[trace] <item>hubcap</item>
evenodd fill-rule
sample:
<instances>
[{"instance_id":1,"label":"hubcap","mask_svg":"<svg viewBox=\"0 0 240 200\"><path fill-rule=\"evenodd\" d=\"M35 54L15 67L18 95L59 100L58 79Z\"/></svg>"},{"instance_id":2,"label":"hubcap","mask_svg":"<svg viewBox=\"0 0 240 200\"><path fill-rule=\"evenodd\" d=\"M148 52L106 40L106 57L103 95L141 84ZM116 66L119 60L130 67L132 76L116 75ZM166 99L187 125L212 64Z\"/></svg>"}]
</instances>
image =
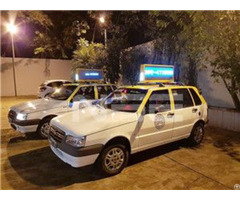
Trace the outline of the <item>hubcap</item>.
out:
<instances>
[{"instance_id":1,"label":"hubcap","mask_svg":"<svg viewBox=\"0 0 240 200\"><path fill-rule=\"evenodd\" d=\"M104 162L105 166L109 171L113 171L117 170L121 168L124 162L125 156L123 150L120 148L116 147L111 149L107 152Z\"/></svg>"},{"instance_id":2,"label":"hubcap","mask_svg":"<svg viewBox=\"0 0 240 200\"><path fill-rule=\"evenodd\" d=\"M44 123L41 127L41 133L44 137L48 137L50 129L50 125L49 122Z\"/></svg>"},{"instance_id":3,"label":"hubcap","mask_svg":"<svg viewBox=\"0 0 240 200\"><path fill-rule=\"evenodd\" d=\"M203 128L201 127L197 127L195 131L194 140L198 143L200 143L203 137Z\"/></svg>"}]
</instances>

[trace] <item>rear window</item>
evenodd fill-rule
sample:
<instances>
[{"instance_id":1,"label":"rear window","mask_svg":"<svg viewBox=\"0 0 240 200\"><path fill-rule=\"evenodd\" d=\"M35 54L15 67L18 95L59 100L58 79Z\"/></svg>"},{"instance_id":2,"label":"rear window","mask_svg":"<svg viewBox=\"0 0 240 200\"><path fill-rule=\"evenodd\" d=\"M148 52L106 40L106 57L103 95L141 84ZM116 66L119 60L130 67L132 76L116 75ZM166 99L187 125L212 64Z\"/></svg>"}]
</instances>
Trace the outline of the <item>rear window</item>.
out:
<instances>
[{"instance_id":1,"label":"rear window","mask_svg":"<svg viewBox=\"0 0 240 200\"><path fill-rule=\"evenodd\" d=\"M195 105L201 105L202 104L201 100L198 95L194 89L191 88L189 89L191 93L195 103Z\"/></svg>"},{"instance_id":2,"label":"rear window","mask_svg":"<svg viewBox=\"0 0 240 200\"><path fill-rule=\"evenodd\" d=\"M52 87L59 87L63 85L63 82L61 81L55 81L57 82L52 82L47 85L47 86Z\"/></svg>"},{"instance_id":3,"label":"rear window","mask_svg":"<svg viewBox=\"0 0 240 200\"><path fill-rule=\"evenodd\" d=\"M192 107L193 105L192 99L188 90L186 89L172 89L173 97L174 99L175 109L179 109L183 108Z\"/></svg>"}]
</instances>

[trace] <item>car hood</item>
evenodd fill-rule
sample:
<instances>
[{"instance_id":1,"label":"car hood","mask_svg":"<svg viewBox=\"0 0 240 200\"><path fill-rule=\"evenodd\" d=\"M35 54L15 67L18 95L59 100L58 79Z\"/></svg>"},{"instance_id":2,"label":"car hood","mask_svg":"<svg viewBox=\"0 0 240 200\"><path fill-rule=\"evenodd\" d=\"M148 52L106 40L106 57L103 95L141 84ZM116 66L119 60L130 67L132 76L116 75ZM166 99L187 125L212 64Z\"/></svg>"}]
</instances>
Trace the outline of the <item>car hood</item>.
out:
<instances>
[{"instance_id":1,"label":"car hood","mask_svg":"<svg viewBox=\"0 0 240 200\"><path fill-rule=\"evenodd\" d=\"M56 100L49 98L42 98L44 99L39 99L23 103L19 104L16 105L11 107L10 109L16 111L14 112L27 113L37 112L40 111L47 110L63 106L64 105L68 103L66 101Z\"/></svg>"},{"instance_id":2,"label":"car hood","mask_svg":"<svg viewBox=\"0 0 240 200\"><path fill-rule=\"evenodd\" d=\"M99 108L96 106L90 106L86 108L61 115L51 120L51 125L55 126L63 131L68 135L79 136L85 136L99 132L119 126L130 123L136 122L137 120L137 114L135 113L123 112L110 110L110 109Z\"/></svg>"}]
</instances>

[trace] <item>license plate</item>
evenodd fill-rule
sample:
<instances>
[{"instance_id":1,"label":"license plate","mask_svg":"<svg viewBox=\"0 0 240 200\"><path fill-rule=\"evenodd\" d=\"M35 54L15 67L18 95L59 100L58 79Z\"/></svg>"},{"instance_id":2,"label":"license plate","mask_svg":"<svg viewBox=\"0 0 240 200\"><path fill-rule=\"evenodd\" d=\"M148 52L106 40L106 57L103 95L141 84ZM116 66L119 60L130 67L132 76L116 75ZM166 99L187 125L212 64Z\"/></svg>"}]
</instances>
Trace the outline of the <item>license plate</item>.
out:
<instances>
[{"instance_id":1,"label":"license plate","mask_svg":"<svg viewBox=\"0 0 240 200\"><path fill-rule=\"evenodd\" d=\"M57 142L51 137L49 137L50 144L54 147L57 148Z\"/></svg>"}]
</instances>

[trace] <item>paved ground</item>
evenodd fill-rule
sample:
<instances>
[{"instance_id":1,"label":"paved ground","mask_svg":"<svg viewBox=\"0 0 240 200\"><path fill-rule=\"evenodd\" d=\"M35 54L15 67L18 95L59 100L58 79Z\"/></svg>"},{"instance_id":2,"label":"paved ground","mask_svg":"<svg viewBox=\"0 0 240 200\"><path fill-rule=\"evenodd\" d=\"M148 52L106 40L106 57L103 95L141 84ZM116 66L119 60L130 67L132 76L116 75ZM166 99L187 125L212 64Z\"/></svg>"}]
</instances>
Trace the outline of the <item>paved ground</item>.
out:
<instances>
[{"instance_id":1,"label":"paved ground","mask_svg":"<svg viewBox=\"0 0 240 200\"><path fill-rule=\"evenodd\" d=\"M187 148L182 141L149 150L131 156L128 167L120 174L113 177L100 177L94 172L94 168L90 166L78 169L74 169L57 158L51 151L46 140L38 139L34 133L25 135L20 134L11 129L7 121L7 113L10 106L20 102L28 100L32 98L26 97L20 98L1 98L2 107L1 115L1 189L233 189L235 184L240 184L240 133L233 132L212 128L207 128L205 140L199 148Z\"/></svg>"}]
</instances>

